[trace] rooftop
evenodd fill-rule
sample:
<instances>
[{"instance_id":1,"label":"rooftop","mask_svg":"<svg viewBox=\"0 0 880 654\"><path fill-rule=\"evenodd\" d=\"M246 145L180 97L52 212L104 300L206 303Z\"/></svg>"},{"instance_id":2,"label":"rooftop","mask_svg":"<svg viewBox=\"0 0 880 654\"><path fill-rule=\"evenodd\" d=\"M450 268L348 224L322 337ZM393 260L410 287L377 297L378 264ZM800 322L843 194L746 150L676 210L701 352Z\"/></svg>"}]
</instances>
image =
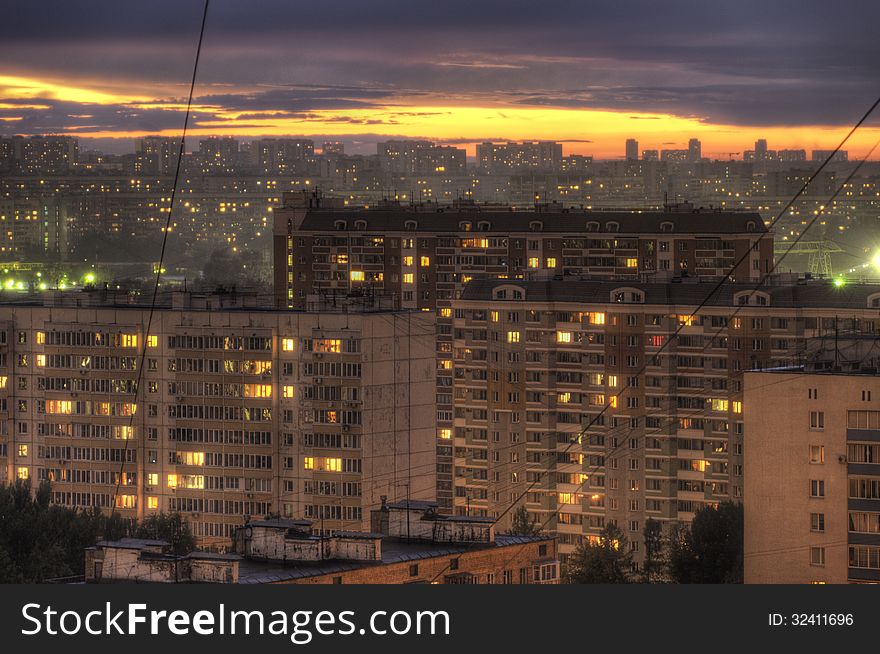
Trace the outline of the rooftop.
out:
<instances>
[{"instance_id":1,"label":"rooftop","mask_svg":"<svg viewBox=\"0 0 880 654\"><path fill-rule=\"evenodd\" d=\"M638 304L696 306L702 303L719 284L719 280L702 280L698 278L689 278L668 283L645 283L634 280L607 280L576 278L557 278L544 280L476 279L468 283L462 293L461 300L485 302L495 297L493 290L500 287L517 287L524 290L524 296L517 301L554 303L605 304L612 303L612 292L619 289L632 289L642 293L642 301ZM767 306L786 308L811 307L862 309L868 308L873 295L880 294L880 283L863 283L849 282L839 287L829 280L794 280L788 277L780 276L762 285L755 282L727 282L705 303L709 306L733 306L737 295L754 291L768 296Z\"/></svg>"},{"instance_id":2,"label":"rooftop","mask_svg":"<svg viewBox=\"0 0 880 654\"><path fill-rule=\"evenodd\" d=\"M415 222L415 231L479 234L485 232L561 233L582 235L615 233L636 235L645 233L724 234L736 234L750 232L763 233L767 231L763 219L756 213L709 210L679 211L590 211L578 209L565 210L561 209L534 211L476 211L471 208L463 209L438 208L433 211L414 211L406 209L346 209L310 210L303 219L299 230L312 231L325 231L337 229L336 221L346 221L345 228L357 231L384 232L414 231L407 223ZM367 226L358 228L355 221L363 221ZM465 228L461 223L470 223L470 229Z\"/></svg>"},{"instance_id":3,"label":"rooftop","mask_svg":"<svg viewBox=\"0 0 880 654\"><path fill-rule=\"evenodd\" d=\"M382 541L382 561L358 561L328 560L311 563L307 562L299 562L283 565L276 561L242 560L239 565L239 584L264 584L344 572L367 567L422 560L437 557L452 556L469 551L518 545L532 542L553 540L552 536L529 536L497 535L494 543L469 545L459 544L436 544L413 542L385 537Z\"/></svg>"}]
</instances>

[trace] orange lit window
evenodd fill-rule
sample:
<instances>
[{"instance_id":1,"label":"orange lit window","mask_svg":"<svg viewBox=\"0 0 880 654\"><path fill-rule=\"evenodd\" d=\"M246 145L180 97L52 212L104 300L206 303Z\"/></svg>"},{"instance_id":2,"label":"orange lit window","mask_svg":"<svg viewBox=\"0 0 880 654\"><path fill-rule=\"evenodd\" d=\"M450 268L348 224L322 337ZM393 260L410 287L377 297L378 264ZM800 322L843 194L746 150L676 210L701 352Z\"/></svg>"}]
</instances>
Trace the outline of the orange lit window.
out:
<instances>
[{"instance_id":1,"label":"orange lit window","mask_svg":"<svg viewBox=\"0 0 880 654\"><path fill-rule=\"evenodd\" d=\"M249 398L271 398L272 392L272 386L269 384L244 384L244 397Z\"/></svg>"},{"instance_id":2,"label":"orange lit window","mask_svg":"<svg viewBox=\"0 0 880 654\"><path fill-rule=\"evenodd\" d=\"M282 350L286 352L290 352L294 350L294 338L282 338Z\"/></svg>"}]
</instances>

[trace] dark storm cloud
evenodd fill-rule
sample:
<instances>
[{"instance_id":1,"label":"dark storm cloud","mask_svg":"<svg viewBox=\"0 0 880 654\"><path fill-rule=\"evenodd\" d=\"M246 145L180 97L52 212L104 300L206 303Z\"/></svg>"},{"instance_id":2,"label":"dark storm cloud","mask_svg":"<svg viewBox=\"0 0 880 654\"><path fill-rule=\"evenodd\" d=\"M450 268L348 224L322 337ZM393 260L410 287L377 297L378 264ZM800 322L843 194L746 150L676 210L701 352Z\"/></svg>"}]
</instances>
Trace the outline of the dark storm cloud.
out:
<instances>
[{"instance_id":1,"label":"dark storm cloud","mask_svg":"<svg viewBox=\"0 0 880 654\"><path fill-rule=\"evenodd\" d=\"M326 109L354 109L394 103L397 96L422 94L470 100L489 97L525 106L594 108L697 116L710 122L748 125L846 123L859 116L880 89L880 41L875 34L880 4L874 1L834 3L806 0L711 2L706 0L653 2L648 0L516 2L446 0L442 3L347 0L320 3L214 0L211 5L197 91L198 102L258 115L274 111L298 113ZM165 87L166 98L178 100L185 95L202 7L200 0L156 0L150 3L89 2L78 3L44 0L6 7L0 26L0 74L107 82L133 88ZM95 113L92 123L128 131L179 126L178 112L107 106L102 110L53 106L50 111L24 110L15 130L38 124L77 125L71 114Z\"/></svg>"}]
</instances>

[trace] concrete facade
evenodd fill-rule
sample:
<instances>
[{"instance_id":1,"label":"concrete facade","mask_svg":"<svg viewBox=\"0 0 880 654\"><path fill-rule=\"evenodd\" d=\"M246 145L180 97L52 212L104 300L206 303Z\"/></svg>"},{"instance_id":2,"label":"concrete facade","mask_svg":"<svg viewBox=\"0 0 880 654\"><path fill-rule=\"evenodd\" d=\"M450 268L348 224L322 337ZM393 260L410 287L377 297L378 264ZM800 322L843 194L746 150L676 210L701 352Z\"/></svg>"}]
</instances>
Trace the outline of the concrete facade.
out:
<instances>
[{"instance_id":1,"label":"concrete facade","mask_svg":"<svg viewBox=\"0 0 880 654\"><path fill-rule=\"evenodd\" d=\"M432 499L435 487L434 316L419 312L281 312L250 307L247 297L175 295L172 305L156 309L148 334L149 308L128 303L130 298L76 292L48 296L44 304L3 306L0 318L0 479L51 480L54 502L70 507L109 509L119 482L116 508L123 517L141 518L159 511L180 511L202 543L228 544L233 531L251 516L260 518L270 514L319 520L325 530L369 529L369 511L383 499ZM136 388L146 338L141 385Z\"/></svg>"},{"instance_id":2,"label":"concrete facade","mask_svg":"<svg viewBox=\"0 0 880 654\"><path fill-rule=\"evenodd\" d=\"M744 374L745 465L745 583L859 583L880 581L880 396L880 382L874 373L808 373L794 372L751 372Z\"/></svg>"}]
</instances>

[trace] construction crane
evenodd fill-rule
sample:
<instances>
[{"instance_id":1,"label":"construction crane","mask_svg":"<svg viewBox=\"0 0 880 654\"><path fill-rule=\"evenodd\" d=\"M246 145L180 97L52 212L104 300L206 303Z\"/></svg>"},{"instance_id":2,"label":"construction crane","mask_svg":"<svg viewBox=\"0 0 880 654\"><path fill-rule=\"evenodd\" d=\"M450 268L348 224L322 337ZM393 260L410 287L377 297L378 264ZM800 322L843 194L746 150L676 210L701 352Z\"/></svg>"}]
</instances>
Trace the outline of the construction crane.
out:
<instances>
[{"instance_id":1,"label":"construction crane","mask_svg":"<svg viewBox=\"0 0 880 654\"><path fill-rule=\"evenodd\" d=\"M833 274L831 259L831 254L844 252L845 250L836 243L828 240L819 240L817 241L801 241L784 251L784 242L779 243L779 254L785 256L792 254L808 255L808 269L811 274L831 277Z\"/></svg>"}]
</instances>

